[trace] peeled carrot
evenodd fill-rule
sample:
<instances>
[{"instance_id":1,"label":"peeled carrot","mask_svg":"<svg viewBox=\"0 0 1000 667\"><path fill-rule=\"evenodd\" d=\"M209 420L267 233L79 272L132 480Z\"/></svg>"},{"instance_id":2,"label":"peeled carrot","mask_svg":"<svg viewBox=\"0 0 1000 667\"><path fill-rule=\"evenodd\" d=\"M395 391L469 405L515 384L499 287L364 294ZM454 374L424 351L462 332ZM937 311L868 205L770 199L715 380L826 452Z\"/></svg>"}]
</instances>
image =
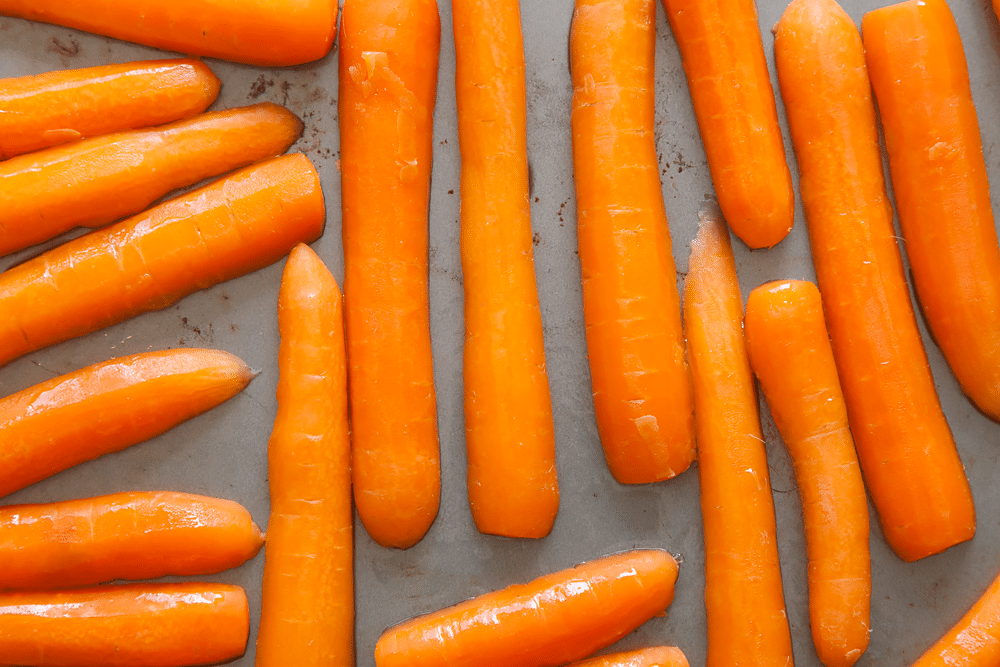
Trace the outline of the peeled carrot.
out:
<instances>
[{"instance_id":1,"label":"peeled carrot","mask_svg":"<svg viewBox=\"0 0 1000 667\"><path fill-rule=\"evenodd\" d=\"M434 108L441 27L435 0L346 0L340 45L339 106L345 275L344 282L353 456L353 485L358 513L370 536L382 546L408 548L423 538L437 514L440 494L440 464L430 336L428 293L428 214Z\"/></svg>"},{"instance_id":2,"label":"peeled carrot","mask_svg":"<svg viewBox=\"0 0 1000 667\"><path fill-rule=\"evenodd\" d=\"M678 565L667 552L656 550L638 550L608 556L519 585L483 595L448 608L409 620L386 631L376 643L375 660L378 667L553 667L582 658L612 643L667 607L672 600Z\"/></svg>"},{"instance_id":3,"label":"peeled carrot","mask_svg":"<svg viewBox=\"0 0 1000 667\"><path fill-rule=\"evenodd\" d=\"M975 530L975 514L970 489L949 428L939 402L911 304L892 223L892 211L886 195L875 117L861 39L851 18L832 0L795 0L775 28L775 50L779 79L799 165L801 191L817 275L849 419L863 474L889 545L905 560L913 561L973 537Z\"/></svg>"},{"instance_id":4,"label":"peeled carrot","mask_svg":"<svg viewBox=\"0 0 1000 667\"><path fill-rule=\"evenodd\" d=\"M785 667L792 664L790 632L784 604L775 533L775 519L767 458L757 410L757 402L742 329L742 302L727 228L718 213L703 209L697 238L693 241L684 295L684 316L694 381L701 497L705 547L705 592L708 640L707 667L738 664Z\"/></svg>"},{"instance_id":5,"label":"peeled carrot","mask_svg":"<svg viewBox=\"0 0 1000 667\"><path fill-rule=\"evenodd\" d=\"M133 584L58 591L0 593L0 655L6 665L31 665L35 667L86 667L94 665L113 667L177 667L220 663L238 657L244 653L249 631L249 615L246 595L239 586L191 582L172 584Z\"/></svg>"},{"instance_id":6,"label":"peeled carrot","mask_svg":"<svg viewBox=\"0 0 1000 667\"><path fill-rule=\"evenodd\" d=\"M350 438L348 425L347 376L341 295L334 278L309 246L299 245L292 250L285 266L278 302L278 319L281 342L279 353L278 411L268 447L271 508L265 552L261 621L257 640L256 665L354 665L354 614Z\"/></svg>"},{"instance_id":7,"label":"peeled carrot","mask_svg":"<svg viewBox=\"0 0 1000 667\"><path fill-rule=\"evenodd\" d=\"M159 125L201 113L218 97L220 82L206 65L196 60L179 59L173 60L144 61L54 72L16 78L0 79L0 159L79 139L118 131ZM81 10L91 11L92 7L80 5Z\"/></svg>"},{"instance_id":8,"label":"peeled carrot","mask_svg":"<svg viewBox=\"0 0 1000 667\"><path fill-rule=\"evenodd\" d=\"M812 283L803 281L782 281L765 284L752 291L747 302L744 330L750 361L793 461L802 501L806 535L810 618L813 639L820 661L828 667L851 667L865 651L869 643L871 579L868 509L864 486L848 422L846 407L823 315L819 291Z\"/></svg>"},{"instance_id":9,"label":"peeled carrot","mask_svg":"<svg viewBox=\"0 0 1000 667\"><path fill-rule=\"evenodd\" d=\"M621 483L645 483L671 478L687 469L695 457L693 399L682 328L671 241L662 197L653 131L654 119L653 71L655 36L655 0L577 0L570 37L571 69L574 89L572 118L574 169L577 197L579 246L587 340L597 422L606 459L613 475Z\"/></svg>"},{"instance_id":10,"label":"peeled carrot","mask_svg":"<svg viewBox=\"0 0 1000 667\"><path fill-rule=\"evenodd\" d=\"M140 211L167 192L285 152L301 136L302 122L287 109L270 103L209 113L162 127L111 134L16 157L0 164L0 256L52 238L78 225L98 227Z\"/></svg>"},{"instance_id":11,"label":"peeled carrot","mask_svg":"<svg viewBox=\"0 0 1000 667\"><path fill-rule=\"evenodd\" d=\"M1000 577L997 577L983 594L957 624L952 628L914 663L912 667L984 667L1000 663Z\"/></svg>"},{"instance_id":12,"label":"peeled carrot","mask_svg":"<svg viewBox=\"0 0 1000 667\"><path fill-rule=\"evenodd\" d=\"M611 654L574 663L566 667L688 667L688 662L683 652L678 648L660 646L628 652Z\"/></svg>"},{"instance_id":13,"label":"peeled carrot","mask_svg":"<svg viewBox=\"0 0 1000 667\"><path fill-rule=\"evenodd\" d=\"M713 182L723 214L735 234L752 248L770 247L782 240L794 225L794 193L778 121L774 96L763 48L754 0L663 0L669 22L679 47Z\"/></svg>"}]
</instances>

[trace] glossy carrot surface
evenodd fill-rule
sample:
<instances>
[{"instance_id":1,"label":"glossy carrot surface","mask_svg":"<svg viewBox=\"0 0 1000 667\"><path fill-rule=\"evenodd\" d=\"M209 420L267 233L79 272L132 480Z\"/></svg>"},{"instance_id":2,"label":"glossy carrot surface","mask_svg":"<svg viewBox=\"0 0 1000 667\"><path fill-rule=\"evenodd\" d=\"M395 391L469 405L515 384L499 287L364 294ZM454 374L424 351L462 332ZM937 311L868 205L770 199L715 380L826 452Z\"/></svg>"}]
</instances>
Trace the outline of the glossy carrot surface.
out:
<instances>
[{"instance_id":1,"label":"glossy carrot surface","mask_svg":"<svg viewBox=\"0 0 1000 667\"><path fill-rule=\"evenodd\" d=\"M962 618L939 640L932 646L914 663L912 667L986 667L1000 663L1000 577L997 577L983 594Z\"/></svg>"},{"instance_id":2,"label":"glossy carrot surface","mask_svg":"<svg viewBox=\"0 0 1000 667\"><path fill-rule=\"evenodd\" d=\"M683 652L675 647L662 646L621 653L610 654L573 663L569 667L688 667L688 662Z\"/></svg>"}]
</instances>

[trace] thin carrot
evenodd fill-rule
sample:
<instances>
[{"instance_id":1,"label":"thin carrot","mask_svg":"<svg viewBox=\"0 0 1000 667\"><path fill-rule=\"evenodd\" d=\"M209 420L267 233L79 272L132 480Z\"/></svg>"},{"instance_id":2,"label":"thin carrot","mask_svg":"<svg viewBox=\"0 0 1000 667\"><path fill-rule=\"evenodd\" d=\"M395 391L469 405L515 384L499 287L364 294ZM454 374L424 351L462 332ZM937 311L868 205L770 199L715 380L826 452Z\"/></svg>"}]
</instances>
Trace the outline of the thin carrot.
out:
<instances>
[{"instance_id":1,"label":"thin carrot","mask_svg":"<svg viewBox=\"0 0 1000 667\"><path fill-rule=\"evenodd\" d=\"M742 303L728 231L717 211L701 210L701 222L696 240L692 244L684 295L684 315L694 381L701 497L705 547L705 592L708 638L707 667L741 664L763 667L789 667L792 663L790 631L786 617L775 535L775 519L766 453L757 410L757 402L742 329Z\"/></svg>"},{"instance_id":2,"label":"thin carrot","mask_svg":"<svg viewBox=\"0 0 1000 667\"><path fill-rule=\"evenodd\" d=\"M675 647L658 646L629 652L610 654L574 663L566 667L688 667L688 662L683 652Z\"/></svg>"},{"instance_id":3,"label":"thin carrot","mask_svg":"<svg viewBox=\"0 0 1000 667\"><path fill-rule=\"evenodd\" d=\"M861 39L851 19L833 0L796 0L775 29L775 50L779 79L799 165L801 190L818 281L851 427L863 473L888 543L905 561L916 560L973 537L975 530L975 514L970 489L947 422L942 412L915 319L892 224L892 211L886 195L874 110Z\"/></svg>"},{"instance_id":4,"label":"thin carrot","mask_svg":"<svg viewBox=\"0 0 1000 667\"><path fill-rule=\"evenodd\" d=\"M653 131L654 119L653 69L655 38L655 0L577 0L570 37L571 69L574 89L572 118L574 169L577 197L579 246L587 340L597 422L606 460L614 477L621 483L646 483L670 478L688 469L695 456L693 402L690 374L687 365L671 241L662 197Z\"/></svg>"},{"instance_id":5,"label":"thin carrot","mask_svg":"<svg viewBox=\"0 0 1000 667\"><path fill-rule=\"evenodd\" d=\"M285 266L278 302L278 319L281 342L279 360L278 411L268 447L271 508L265 552L261 621L257 642L256 665L354 665L354 613L350 439L348 426L347 373L341 294L334 278L309 246L299 245L292 250Z\"/></svg>"},{"instance_id":6,"label":"thin carrot","mask_svg":"<svg viewBox=\"0 0 1000 667\"><path fill-rule=\"evenodd\" d=\"M378 667L553 667L582 658L612 643L667 607L672 600L678 565L668 553L657 550L637 550L609 556L538 578L528 584L514 585L405 622L386 631L376 643L375 660Z\"/></svg>"},{"instance_id":7,"label":"thin carrot","mask_svg":"<svg viewBox=\"0 0 1000 667\"><path fill-rule=\"evenodd\" d=\"M452 0L456 60L456 84L461 161L461 241L466 330L464 352L465 429L468 454L468 492L473 518L480 532L515 537L545 537L553 526L559 502L553 421L533 260L526 146L525 66L518 0Z\"/></svg>"},{"instance_id":8,"label":"thin carrot","mask_svg":"<svg viewBox=\"0 0 1000 667\"><path fill-rule=\"evenodd\" d=\"M866 650L869 640L871 580L868 509L863 480L849 429L846 407L823 315L819 291L812 283L803 281L782 281L765 284L752 291L747 302L744 330L749 358L785 443L791 455L802 500L806 534L810 619L813 639L820 661L828 667L851 667Z\"/></svg>"},{"instance_id":9,"label":"thin carrot","mask_svg":"<svg viewBox=\"0 0 1000 667\"><path fill-rule=\"evenodd\" d=\"M106 135L21 156L0 163L0 256L46 240L79 225L95 228L140 211L168 192L285 152L301 136L302 122L288 110L270 103L209 113L162 127Z\"/></svg>"},{"instance_id":10,"label":"thin carrot","mask_svg":"<svg viewBox=\"0 0 1000 667\"><path fill-rule=\"evenodd\" d=\"M0 274L0 310L8 314L0 323L0 365L31 351L114 324L137 314L166 307L190 293L267 266L284 256L297 243L315 240L321 233L326 213L318 176L308 158L296 153L249 167L110 227L80 237Z\"/></svg>"},{"instance_id":11,"label":"thin carrot","mask_svg":"<svg viewBox=\"0 0 1000 667\"><path fill-rule=\"evenodd\" d=\"M1000 575L989 585L989 587L957 624L932 646L914 663L912 667L984 667L1000 663Z\"/></svg>"},{"instance_id":12,"label":"thin carrot","mask_svg":"<svg viewBox=\"0 0 1000 667\"><path fill-rule=\"evenodd\" d=\"M35 667L86 667L94 665L113 667L177 667L220 663L238 657L244 653L249 631L249 616L246 595L239 586L191 582L172 584L132 584L57 591L0 593L0 655L6 665L31 665Z\"/></svg>"},{"instance_id":13,"label":"thin carrot","mask_svg":"<svg viewBox=\"0 0 1000 667\"><path fill-rule=\"evenodd\" d=\"M344 7L339 72L345 302L353 456L353 485L358 513L370 536L382 546L408 548L423 538L438 512L440 490L440 465L430 335L428 292L428 212L434 106L441 27L435 0L347 0Z\"/></svg>"},{"instance_id":14,"label":"thin carrot","mask_svg":"<svg viewBox=\"0 0 1000 667\"><path fill-rule=\"evenodd\" d=\"M79 139L118 131L159 125L192 116L205 110L218 97L220 82L206 65L196 60L179 59L135 62L53 72L16 78L0 79L0 159Z\"/></svg>"},{"instance_id":15,"label":"thin carrot","mask_svg":"<svg viewBox=\"0 0 1000 667\"><path fill-rule=\"evenodd\" d=\"M679 47L699 127L720 207L733 232L751 248L771 247L782 240L793 226L794 194L777 116L775 101L763 48L754 0L663 0L669 22Z\"/></svg>"}]
</instances>

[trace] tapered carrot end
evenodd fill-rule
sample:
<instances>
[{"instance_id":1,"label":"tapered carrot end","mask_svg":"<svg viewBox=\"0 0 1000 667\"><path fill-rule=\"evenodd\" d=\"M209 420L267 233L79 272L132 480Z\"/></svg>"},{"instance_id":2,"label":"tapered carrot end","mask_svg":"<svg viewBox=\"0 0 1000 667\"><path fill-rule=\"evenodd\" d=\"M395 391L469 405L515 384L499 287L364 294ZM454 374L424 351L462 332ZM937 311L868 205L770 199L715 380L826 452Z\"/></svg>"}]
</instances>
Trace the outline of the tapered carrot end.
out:
<instances>
[{"instance_id":1,"label":"tapered carrot end","mask_svg":"<svg viewBox=\"0 0 1000 667\"><path fill-rule=\"evenodd\" d=\"M207 65L200 60L192 59L188 61L193 69L195 78L202 84L203 98L205 102L203 110L212 104L217 98L220 92L221 86L221 81Z\"/></svg>"},{"instance_id":2,"label":"tapered carrot end","mask_svg":"<svg viewBox=\"0 0 1000 667\"><path fill-rule=\"evenodd\" d=\"M699 226L696 238L692 241L690 258L689 273L694 271L693 266L704 266L717 257L720 251L732 254L731 243L728 229L718 204L714 201L705 201L699 211Z\"/></svg>"},{"instance_id":3,"label":"tapered carrot end","mask_svg":"<svg viewBox=\"0 0 1000 667\"><path fill-rule=\"evenodd\" d=\"M847 21L854 25L853 21L850 17L835 0L793 0L786 9L779 20L772 29L772 33L777 37L781 33L789 31L794 35L799 26L807 27L811 31L821 31L823 27L832 21L839 22Z\"/></svg>"}]
</instances>

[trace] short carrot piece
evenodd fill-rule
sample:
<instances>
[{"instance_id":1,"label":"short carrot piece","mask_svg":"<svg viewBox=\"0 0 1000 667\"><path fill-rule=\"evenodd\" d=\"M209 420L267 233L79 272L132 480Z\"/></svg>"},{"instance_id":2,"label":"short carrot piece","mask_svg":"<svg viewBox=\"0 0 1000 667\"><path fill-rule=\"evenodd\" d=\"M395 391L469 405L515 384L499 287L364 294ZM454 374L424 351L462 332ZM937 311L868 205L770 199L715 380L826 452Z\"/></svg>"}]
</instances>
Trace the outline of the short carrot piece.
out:
<instances>
[{"instance_id":1,"label":"short carrot piece","mask_svg":"<svg viewBox=\"0 0 1000 667\"><path fill-rule=\"evenodd\" d=\"M762 667L789 667L793 664L790 631L785 611L775 532L775 518L766 452L757 411L757 402L742 329L743 310L728 230L717 212L705 208L699 213L701 220L697 238L692 243L684 296L684 315L694 381L698 436L699 475L705 546L705 594L708 638L707 667L747 664Z\"/></svg>"},{"instance_id":2,"label":"short carrot piece","mask_svg":"<svg viewBox=\"0 0 1000 667\"><path fill-rule=\"evenodd\" d=\"M577 196L578 233L587 342L597 423L606 460L613 475L620 483L647 483L671 478L687 469L695 458L693 396L680 315L680 303L669 229L663 202L654 138L654 94L655 0L577 0L570 36L571 71L574 88L572 114L574 173Z\"/></svg>"},{"instance_id":3,"label":"short carrot piece","mask_svg":"<svg viewBox=\"0 0 1000 667\"><path fill-rule=\"evenodd\" d=\"M849 427L847 412L823 315L820 293L812 283L803 281L781 281L764 284L751 292L747 302L744 329L750 361L793 462L803 507L807 547L810 620L814 644L821 662L828 667L851 667L865 651L869 643L871 580L868 508L861 472Z\"/></svg>"},{"instance_id":4,"label":"short carrot piece","mask_svg":"<svg viewBox=\"0 0 1000 667\"><path fill-rule=\"evenodd\" d=\"M201 113L217 98L221 84L208 66L196 59L144 61L51 72L32 76L0 79L0 160L85 137L164 124ZM90 6L79 5L81 9L90 10Z\"/></svg>"},{"instance_id":5,"label":"short carrot piece","mask_svg":"<svg viewBox=\"0 0 1000 667\"><path fill-rule=\"evenodd\" d=\"M267 103L209 113L165 126L105 135L20 156L0 163L0 256L55 237L76 226L98 227L139 212L170 191L283 153L302 135L302 121L282 106Z\"/></svg>"},{"instance_id":6,"label":"short carrot piece","mask_svg":"<svg viewBox=\"0 0 1000 667\"><path fill-rule=\"evenodd\" d=\"M437 516L440 494L440 461L430 335L428 284L428 214L435 98L440 40L440 23L436 0L348 0L344 3L339 66L339 113L341 152L345 300L353 458L354 497L359 515L371 538L385 547L408 548L422 538Z\"/></svg>"},{"instance_id":7,"label":"short carrot piece","mask_svg":"<svg viewBox=\"0 0 1000 667\"><path fill-rule=\"evenodd\" d=\"M832 0L794 0L775 28L775 53L780 84L799 166L800 183L815 267L836 362L862 472L888 543L903 560L914 561L974 537L975 514L970 487L937 395L911 303L886 192L874 110L861 38L851 18Z\"/></svg>"},{"instance_id":8,"label":"short carrot piece","mask_svg":"<svg viewBox=\"0 0 1000 667\"><path fill-rule=\"evenodd\" d=\"M914 663L912 667L987 667L1000 663L1000 577L999 575L959 622L931 647Z\"/></svg>"},{"instance_id":9,"label":"short carrot piece","mask_svg":"<svg viewBox=\"0 0 1000 667\"><path fill-rule=\"evenodd\" d=\"M633 651L606 655L573 663L566 667L688 667L688 662L683 652L675 647L660 646Z\"/></svg>"},{"instance_id":10,"label":"short carrot piece","mask_svg":"<svg viewBox=\"0 0 1000 667\"><path fill-rule=\"evenodd\" d=\"M448 608L409 620L386 631L376 643L375 658L377 667L555 667L585 657L619 639L668 606L672 600L678 565L668 553L658 550L638 550L608 556L519 585L483 595Z\"/></svg>"},{"instance_id":11,"label":"short carrot piece","mask_svg":"<svg viewBox=\"0 0 1000 667\"><path fill-rule=\"evenodd\" d=\"M316 254L303 243L292 250L285 266L278 300L278 321L281 340L279 355L278 411L268 447L271 508L265 552L261 621L257 639L256 666L263 667L282 665L317 666L354 664L353 519L347 392L347 365L344 339L342 298L335 280Z\"/></svg>"},{"instance_id":12,"label":"short carrot piece","mask_svg":"<svg viewBox=\"0 0 1000 667\"><path fill-rule=\"evenodd\" d=\"M0 274L0 310L8 315L0 323L0 364L49 345L88 333L147 311L164 308L188 294L267 266L284 256L296 243L314 241L323 231L325 207L317 172L305 155L293 154L251 166L112 226L78 238Z\"/></svg>"},{"instance_id":13,"label":"short carrot piece","mask_svg":"<svg viewBox=\"0 0 1000 667\"><path fill-rule=\"evenodd\" d=\"M525 61L518 0L452 0L456 60L456 84L461 162L461 249L465 305L464 386L469 498L474 521L480 532L511 537L540 538L550 533L559 505L554 432L540 312L534 272L526 147Z\"/></svg>"},{"instance_id":14,"label":"short carrot piece","mask_svg":"<svg viewBox=\"0 0 1000 667\"><path fill-rule=\"evenodd\" d=\"M249 632L249 613L246 595L239 586L191 582L172 584L132 584L57 591L0 593L0 655L5 664L39 667L86 667L97 665L112 667L176 667L222 663L244 654Z\"/></svg>"}]
</instances>

